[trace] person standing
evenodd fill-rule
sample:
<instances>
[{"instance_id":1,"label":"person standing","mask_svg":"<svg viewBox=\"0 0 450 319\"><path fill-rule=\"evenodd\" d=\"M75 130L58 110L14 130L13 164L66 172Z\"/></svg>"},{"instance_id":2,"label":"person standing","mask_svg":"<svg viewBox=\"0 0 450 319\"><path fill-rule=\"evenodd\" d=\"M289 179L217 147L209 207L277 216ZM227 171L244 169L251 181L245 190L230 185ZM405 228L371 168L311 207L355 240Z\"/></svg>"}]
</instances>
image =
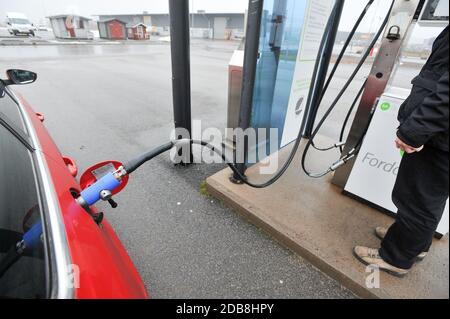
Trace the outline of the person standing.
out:
<instances>
[{"instance_id":1,"label":"person standing","mask_svg":"<svg viewBox=\"0 0 450 319\"><path fill-rule=\"evenodd\" d=\"M394 224L388 229L380 227L375 230L376 235L382 240L381 249L376 249L360 246L354 247L354 255L363 263L376 266L380 269L398 277L406 276L416 262L425 258L430 250L435 232L442 218L449 195L449 27L447 26L434 43L432 53L419 75L412 81L413 87L411 94L400 109L398 118L400 123L397 134L396 147L404 151L405 155L402 160L393 193L393 201L398 209L398 213Z\"/></svg>"}]
</instances>

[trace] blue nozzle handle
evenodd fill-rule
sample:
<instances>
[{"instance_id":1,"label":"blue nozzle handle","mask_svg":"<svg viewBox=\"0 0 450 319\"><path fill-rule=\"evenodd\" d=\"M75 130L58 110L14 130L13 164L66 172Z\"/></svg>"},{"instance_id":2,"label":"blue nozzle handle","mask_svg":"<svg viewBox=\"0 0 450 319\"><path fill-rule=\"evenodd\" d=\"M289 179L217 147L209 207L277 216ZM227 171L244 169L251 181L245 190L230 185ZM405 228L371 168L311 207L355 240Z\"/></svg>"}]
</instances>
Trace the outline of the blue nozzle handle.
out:
<instances>
[{"instance_id":1,"label":"blue nozzle handle","mask_svg":"<svg viewBox=\"0 0 450 319\"><path fill-rule=\"evenodd\" d=\"M32 249L36 247L41 242L40 238L43 232L42 223L43 222L39 222L33 226L28 232L24 234L23 238L23 242L24 242L26 248Z\"/></svg>"},{"instance_id":2,"label":"blue nozzle handle","mask_svg":"<svg viewBox=\"0 0 450 319\"><path fill-rule=\"evenodd\" d=\"M109 173L92 185L83 191L80 195L87 205L91 206L101 200L101 192L106 190L112 192L121 185L121 182L115 177L113 173Z\"/></svg>"}]
</instances>

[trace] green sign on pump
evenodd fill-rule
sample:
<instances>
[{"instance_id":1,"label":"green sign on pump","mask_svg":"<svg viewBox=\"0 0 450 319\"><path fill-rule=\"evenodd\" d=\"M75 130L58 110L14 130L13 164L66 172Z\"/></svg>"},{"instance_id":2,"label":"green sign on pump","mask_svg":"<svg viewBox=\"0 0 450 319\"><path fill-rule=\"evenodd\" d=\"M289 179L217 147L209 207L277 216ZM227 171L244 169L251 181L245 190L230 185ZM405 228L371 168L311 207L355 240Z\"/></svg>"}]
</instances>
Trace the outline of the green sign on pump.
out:
<instances>
[{"instance_id":1,"label":"green sign on pump","mask_svg":"<svg viewBox=\"0 0 450 319\"><path fill-rule=\"evenodd\" d=\"M380 105L382 106L380 107L382 111L387 111L391 108L391 104L386 102Z\"/></svg>"}]
</instances>

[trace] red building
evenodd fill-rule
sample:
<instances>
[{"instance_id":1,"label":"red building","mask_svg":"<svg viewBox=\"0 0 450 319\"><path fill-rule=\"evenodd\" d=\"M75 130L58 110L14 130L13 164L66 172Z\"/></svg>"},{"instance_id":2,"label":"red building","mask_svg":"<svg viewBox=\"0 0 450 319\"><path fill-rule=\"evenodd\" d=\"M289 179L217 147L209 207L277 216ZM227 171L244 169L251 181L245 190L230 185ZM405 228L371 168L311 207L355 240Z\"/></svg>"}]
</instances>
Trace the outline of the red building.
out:
<instances>
[{"instance_id":1,"label":"red building","mask_svg":"<svg viewBox=\"0 0 450 319\"><path fill-rule=\"evenodd\" d=\"M111 19L107 20L101 21L98 22L98 26L100 38L104 39L115 40L125 40L127 37L127 32L126 23L118 19Z\"/></svg>"},{"instance_id":2,"label":"red building","mask_svg":"<svg viewBox=\"0 0 450 319\"><path fill-rule=\"evenodd\" d=\"M127 26L128 34L128 39L137 40L146 40L150 39L150 35L147 31L147 27L144 23L139 23L139 24L131 26Z\"/></svg>"}]
</instances>

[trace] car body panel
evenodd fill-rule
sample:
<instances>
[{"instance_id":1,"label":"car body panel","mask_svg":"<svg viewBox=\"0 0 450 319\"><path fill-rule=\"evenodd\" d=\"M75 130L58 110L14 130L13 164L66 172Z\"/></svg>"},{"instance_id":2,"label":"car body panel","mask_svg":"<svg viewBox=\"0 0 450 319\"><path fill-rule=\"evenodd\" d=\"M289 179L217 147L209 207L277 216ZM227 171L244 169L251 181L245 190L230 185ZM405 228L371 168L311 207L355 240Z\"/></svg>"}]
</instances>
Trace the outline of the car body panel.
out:
<instances>
[{"instance_id":1,"label":"car body panel","mask_svg":"<svg viewBox=\"0 0 450 319\"><path fill-rule=\"evenodd\" d=\"M40 119L22 96L16 94L20 101L21 105L31 121L39 141L40 149L36 150L43 153L53 183L64 224L70 256L72 261L75 278L75 298L82 299L98 298L103 299L144 299L149 297L144 284L131 259L106 218L99 227L87 212L77 204L70 190L81 191L80 186L67 167L61 154Z\"/></svg>"}]
</instances>

